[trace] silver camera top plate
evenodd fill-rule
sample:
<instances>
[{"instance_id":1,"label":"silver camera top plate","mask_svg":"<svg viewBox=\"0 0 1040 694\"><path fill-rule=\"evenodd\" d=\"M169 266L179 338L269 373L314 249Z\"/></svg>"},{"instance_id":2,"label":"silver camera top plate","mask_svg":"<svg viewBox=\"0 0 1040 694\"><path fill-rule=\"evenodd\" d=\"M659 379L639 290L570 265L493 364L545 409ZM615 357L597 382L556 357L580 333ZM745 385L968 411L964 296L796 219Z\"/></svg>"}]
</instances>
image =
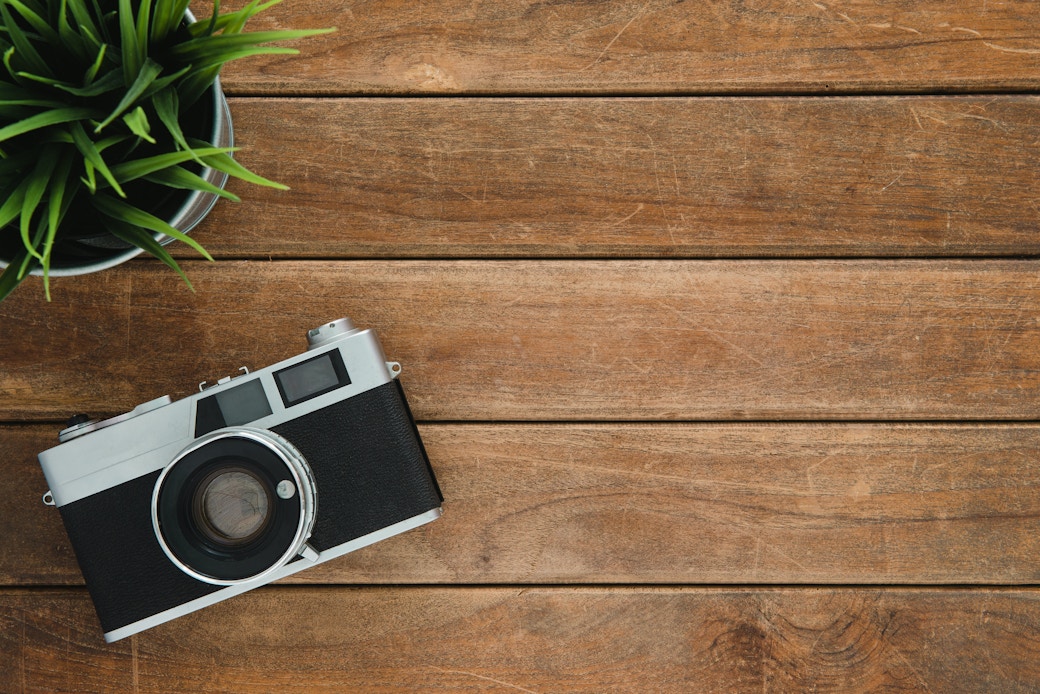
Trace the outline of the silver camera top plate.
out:
<instances>
[{"instance_id":1,"label":"silver camera top plate","mask_svg":"<svg viewBox=\"0 0 1040 694\"><path fill-rule=\"evenodd\" d=\"M200 392L175 401L166 396L143 403L129 412L98 422L86 422L60 445L42 452L38 456L55 505L62 506L165 467L184 449L197 439L196 426L199 402L249 384L258 393L262 390L269 406L265 415L236 424L265 429L310 413L389 382L400 374L400 365L386 360L375 334L370 330L357 330L349 319L338 319L309 332L307 351L257 371L218 383ZM289 405L274 374L330 352L338 352L350 381L341 387Z\"/></svg>"}]
</instances>

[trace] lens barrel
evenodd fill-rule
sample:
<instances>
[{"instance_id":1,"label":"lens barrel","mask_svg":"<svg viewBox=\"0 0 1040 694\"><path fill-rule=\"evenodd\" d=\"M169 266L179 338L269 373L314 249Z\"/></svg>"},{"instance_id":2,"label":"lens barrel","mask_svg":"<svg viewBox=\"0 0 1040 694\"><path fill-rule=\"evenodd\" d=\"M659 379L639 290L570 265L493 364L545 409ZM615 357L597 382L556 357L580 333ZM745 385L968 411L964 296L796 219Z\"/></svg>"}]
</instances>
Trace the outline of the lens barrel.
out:
<instances>
[{"instance_id":1,"label":"lens barrel","mask_svg":"<svg viewBox=\"0 0 1040 694\"><path fill-rule=\"evenodd\" d=\"M312 472L301 454L286 440L270 431L241 427L218 430L200 438L174 458L158 477L152 496L152 519L156 538L165 554L178 568L199 581L220 585L233 585L262 579L299 554L311 532L316 514L317 495Z\"/></svg>"}]
</instances>

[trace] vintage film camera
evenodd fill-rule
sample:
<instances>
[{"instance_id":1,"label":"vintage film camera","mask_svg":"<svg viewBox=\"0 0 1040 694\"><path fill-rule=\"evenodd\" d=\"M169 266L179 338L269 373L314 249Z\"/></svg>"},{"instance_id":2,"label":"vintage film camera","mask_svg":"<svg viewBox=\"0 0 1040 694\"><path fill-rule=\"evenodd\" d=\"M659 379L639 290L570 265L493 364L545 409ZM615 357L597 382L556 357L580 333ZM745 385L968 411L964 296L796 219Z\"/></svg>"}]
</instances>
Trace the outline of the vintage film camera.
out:
<instances>
[{"instance_id":1,"label":"vintage film camera","mask_svg":"<svg viewBox=\"0 0 1040 694\"><path fill-rule=\"evenodd\" d=\"M115 641L439 518L442 497L397 378L401 366L387 362L373 331L356 329L345 317L307 332L308 351L259 371L221 379L214 385L175 403L166 395L111 419L95 422L78 415L59 436L61 444L38 455L50 488L43 500L58 507L90 592L107 641Z\"/></svg>"}]
</instances>

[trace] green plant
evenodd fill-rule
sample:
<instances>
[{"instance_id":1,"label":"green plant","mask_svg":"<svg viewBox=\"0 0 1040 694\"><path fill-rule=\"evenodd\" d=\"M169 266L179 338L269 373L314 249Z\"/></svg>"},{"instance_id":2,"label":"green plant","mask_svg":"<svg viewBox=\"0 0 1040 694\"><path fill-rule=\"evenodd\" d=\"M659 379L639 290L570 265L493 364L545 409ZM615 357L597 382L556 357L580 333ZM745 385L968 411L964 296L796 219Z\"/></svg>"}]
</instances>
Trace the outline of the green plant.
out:
<instances>
[{"instance_id":1,"label":"green plant","mask_svg":"<svg viewBox=\"0 0 1040 694\"><path fill-rule=\"evenodd\" d=\"M186 243L208 259L213 260L199 244L155 215L149 205L172 189L205 191L236 201L237 197L208 183L198 174L204 166L256 184L285 188L245 169L230 156L233 149L216 147L192 137L186 124L197 118L196 104L210 89L222 66L228 61L257 54L298 53L294 49L265 45L333 30L242 32L247 20L281 1L253 1L237 11L221 14L219 0L215 0L212 15L189 25L185 19L188 0L0 0L0 199L0 243L9 264L0 277L0 301L31 271L41 267L45 291L50 301L49 273L54 250L86 234L110 234L159 258L188 281L187 276L154 236L161 233Z\"/></svg>"}]
</instances>

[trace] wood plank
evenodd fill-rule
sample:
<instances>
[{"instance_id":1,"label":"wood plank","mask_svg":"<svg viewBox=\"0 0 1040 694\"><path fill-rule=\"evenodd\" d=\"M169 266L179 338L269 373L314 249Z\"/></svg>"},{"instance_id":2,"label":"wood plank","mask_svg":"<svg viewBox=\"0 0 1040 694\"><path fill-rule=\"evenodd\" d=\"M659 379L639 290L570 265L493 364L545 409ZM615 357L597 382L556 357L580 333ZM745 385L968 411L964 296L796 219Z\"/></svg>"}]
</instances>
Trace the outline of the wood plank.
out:
<instances>
[{"instance_id":1,"label":"wood plank","mask_svg":"<svg viewBox=\"0 0 1040 694\"><path fill-rule=\"evenodd\" d=\"M227 70L227 83L238 92L343 94L416 93L713 93L913 91L988 91L1035 88L1040 8L1028 0L968 4L926 0L893 4L851 0L842 3L720 0L690 3L667 0L618 0L580 4L516 0L477 4L466 0L408 3L385 0L361 3L327 3L313 0L281 5L254 22L253 29L339 26L337 34L298 43L303 55L238 62Z\"/></svg>"},{"instance_id":2,"label":"wood plank","mask_svg":"<svg viewBox=\"0 0 1040 694\"><path fill-rule=\"evenodd\" d=\"M215 255L229 257L545 257L936 256L1040 253L1040 208L1035 203L1034 143L1040 138L1040 98L994 97L821 99L385 99L333 100L233 99L232 106L241 159L256 170L294 187L288 193L231 183L244 203L222 203L194 235ZM278 138L267 138L272 121L280 124ZM185 248L180 257L198 257Z\"/></svg>"},{"instance_id":3,"label":"wood plank","mask_svg":"<svg viewBox=\"0 0 1040 694\"><path fill-rule=\"evenodd\" d=\"M1040 419L1040 262L992 261L662 261L252 262L188 263L197 294L155 260L88 277L53 281L54 302L47 306L36 278L0 304L5 359L0 372L0 417L7 420L62 419L75 412L113 414L168 392L179 398L241 366L262 367L303 351L305 330L344 313L377 332L388 355L401 363L415 414L420 420Z\"/></svg>"},{"instance_id":4,"label":"wood plank","mask_svg":"<svg viewBox=\"0 0 1040 694\"><path fill-rule=\"evenodd\" d=\"M976 691L1031 692L1040 684L1040 604L1036 591L886 590L492 589L264 589L255 591L106 647L85 594L0 592L0 689L79 691L363 691L675 691L730 692L793 691Z\"/></svg>"},{"instance_id":5,"label":"wood plank","mask_svg":"<svg viewBox=\"0 0 1040 694\"><path fill-rule=\"evenodd\" d=\"M446 497L445 515L435 523L294 576L291 582L351 584L745 583L970 584L1040 583L1040 559L1036 551L1036 519L1040 514L1040 429L1037 425L991 426L781 425L424 425L420 429ZM0 498L0 585L80 584L81 578L57 513L39 502L46 485L35 459L36 452L55 443L52 426L0 427L0 459L6 462L8 492Z\"/></svg>"}]
</instances>

